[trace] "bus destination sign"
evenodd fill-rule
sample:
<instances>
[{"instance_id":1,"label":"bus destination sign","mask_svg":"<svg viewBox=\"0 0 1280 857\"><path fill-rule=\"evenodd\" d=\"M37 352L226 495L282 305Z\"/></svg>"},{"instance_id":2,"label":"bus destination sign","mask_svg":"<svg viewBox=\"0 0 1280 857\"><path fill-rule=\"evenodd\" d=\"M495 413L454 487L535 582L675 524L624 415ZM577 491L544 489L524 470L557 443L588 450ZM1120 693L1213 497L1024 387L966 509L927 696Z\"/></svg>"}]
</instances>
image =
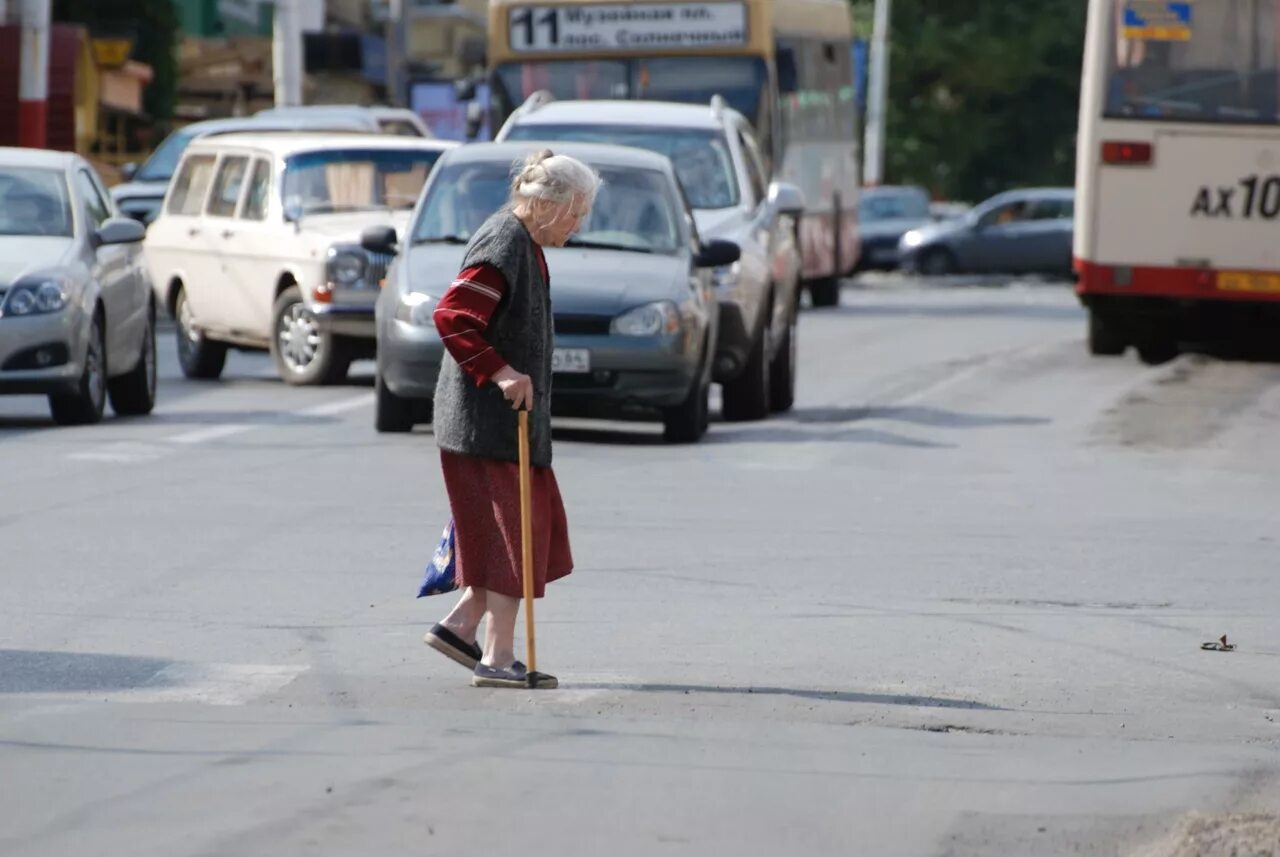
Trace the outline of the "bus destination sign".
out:
<instances>
[{"instance_id":1,"label":"bus destination sign","mask_svg":"<svg viewBox=\"0 0 1280 857\"><path fill-rule=\"evenodd\" d=\"M514 7L509 14L510 47L515 52L669 50L685 50L740 46L747 44L747 23L745 5L739 2L705 2L701 3L629 3Z\"/></svg>"}]
</instances>

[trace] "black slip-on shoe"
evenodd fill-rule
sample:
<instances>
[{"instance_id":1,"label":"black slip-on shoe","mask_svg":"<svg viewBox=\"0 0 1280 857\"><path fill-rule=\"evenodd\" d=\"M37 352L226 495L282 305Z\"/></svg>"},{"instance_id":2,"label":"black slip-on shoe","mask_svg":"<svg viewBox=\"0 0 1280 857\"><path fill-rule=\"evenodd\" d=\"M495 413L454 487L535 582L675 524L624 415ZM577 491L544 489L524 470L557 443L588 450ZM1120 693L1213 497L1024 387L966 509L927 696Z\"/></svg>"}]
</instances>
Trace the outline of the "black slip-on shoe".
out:
<instances>
[{"instance_id":1,"label":"black slip-on shoe","mask_svg":"<svg viewBox=\"0 0 1280 857\"><path fill-rule=\"evenodd\" d=\"M474 687L518 689L553 689L559 686L555 676L539 672L529 673L523 663L517 661L506 669L499 669L479 663L474 668L472 683Z\"/></svg>"},{"instance_id":2,"label":"black slip-on shoe","mask_svg":"<svg viewBox=\"0 0 1280 857\"><path fill-rule=\"evenodd\" d=\"M474 642L469 644L464 641L453 632L441 624L435 624L424 636L424 642L430 647L469 669L474 669L482 656L481 646Z\"/></svg>"}]
</instances>

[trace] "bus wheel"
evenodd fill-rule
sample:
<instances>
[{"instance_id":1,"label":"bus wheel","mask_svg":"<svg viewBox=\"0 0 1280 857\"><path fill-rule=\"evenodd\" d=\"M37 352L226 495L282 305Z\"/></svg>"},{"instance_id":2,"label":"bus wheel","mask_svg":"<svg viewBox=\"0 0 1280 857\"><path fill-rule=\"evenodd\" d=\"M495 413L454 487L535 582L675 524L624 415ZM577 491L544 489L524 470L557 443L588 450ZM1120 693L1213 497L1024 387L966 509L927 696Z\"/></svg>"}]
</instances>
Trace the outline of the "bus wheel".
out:
<instances>
[{"instance_id":1,"label":"bus wheel","mask_svg":"<svg viewBox=\"0 0 1280 857\"><path fill-rule=\"evenodd\" d=\"M1166 363L1176 358L1180 352L1178 344L1173 336L1160 333L1152 333L1141 338L1136 344L1139 357L1142 362L1148 365L1158 365Z\"/></svg>"},{"instance_id":2,"label":"bus wheel","mask_svg":"<svg viewBox=\"0 0 1280 857\"><path fill-rule=\"evenodd\" d=\"M1091 355L1098 356L1122 356L1129 344L1120 325L1115 317L1095 308L1089 310L1088 323L1088 348Z\"/></svg>"}]
</instances>

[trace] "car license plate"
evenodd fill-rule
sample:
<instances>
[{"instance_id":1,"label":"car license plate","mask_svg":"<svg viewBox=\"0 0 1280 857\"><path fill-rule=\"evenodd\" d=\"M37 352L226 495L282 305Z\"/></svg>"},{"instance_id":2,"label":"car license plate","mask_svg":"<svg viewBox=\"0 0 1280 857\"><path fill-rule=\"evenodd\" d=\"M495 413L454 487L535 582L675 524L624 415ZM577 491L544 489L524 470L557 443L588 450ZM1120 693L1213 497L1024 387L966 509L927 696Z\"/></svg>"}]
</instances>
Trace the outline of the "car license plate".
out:
<instances>
[{"instance_id":1,"label":"car license plate","mask_svg":"<svg viewBox=\"0 0 1280 857\"><path fill-rule=\"evenodd\" d=\"M590 353L589 349L569 348L554 348L552 358L552 373L563 373L578 374L590 372Z\"/></svg>"},{"instance_id":2,"label":"car license plate","mask_svg":"<svg viewBox=\"0 0 1280 857\"><path fill-rule=\"evenodd\" d=\"M1224 291L1262 293L1280 293L1280 274L1240 272L1219 272L1217 279L1217 289Z\"/></svg>"}]
</instances>

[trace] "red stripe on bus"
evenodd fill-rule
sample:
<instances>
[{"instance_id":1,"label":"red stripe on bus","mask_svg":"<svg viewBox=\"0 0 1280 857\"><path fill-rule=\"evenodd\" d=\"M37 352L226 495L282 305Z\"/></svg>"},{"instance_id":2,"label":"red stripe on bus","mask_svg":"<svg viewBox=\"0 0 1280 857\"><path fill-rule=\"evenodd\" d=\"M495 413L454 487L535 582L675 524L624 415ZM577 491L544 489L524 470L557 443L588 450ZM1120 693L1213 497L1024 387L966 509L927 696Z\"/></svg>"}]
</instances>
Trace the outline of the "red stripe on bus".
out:
<instances>
[{"instance_id":1,"label":"red stripe on bus","mask_svg":"<svg viewBox=\"0 0 1280 857\"><path fill-rule=\"evenodd\" d=\"M1100 265L1076 258L1074 262L1077 279L1077 294L1134 295L1194 299L1249 301L1280 301L1280 270L1231 270L1144 266Z\"/></svg>"}]
</instances>

